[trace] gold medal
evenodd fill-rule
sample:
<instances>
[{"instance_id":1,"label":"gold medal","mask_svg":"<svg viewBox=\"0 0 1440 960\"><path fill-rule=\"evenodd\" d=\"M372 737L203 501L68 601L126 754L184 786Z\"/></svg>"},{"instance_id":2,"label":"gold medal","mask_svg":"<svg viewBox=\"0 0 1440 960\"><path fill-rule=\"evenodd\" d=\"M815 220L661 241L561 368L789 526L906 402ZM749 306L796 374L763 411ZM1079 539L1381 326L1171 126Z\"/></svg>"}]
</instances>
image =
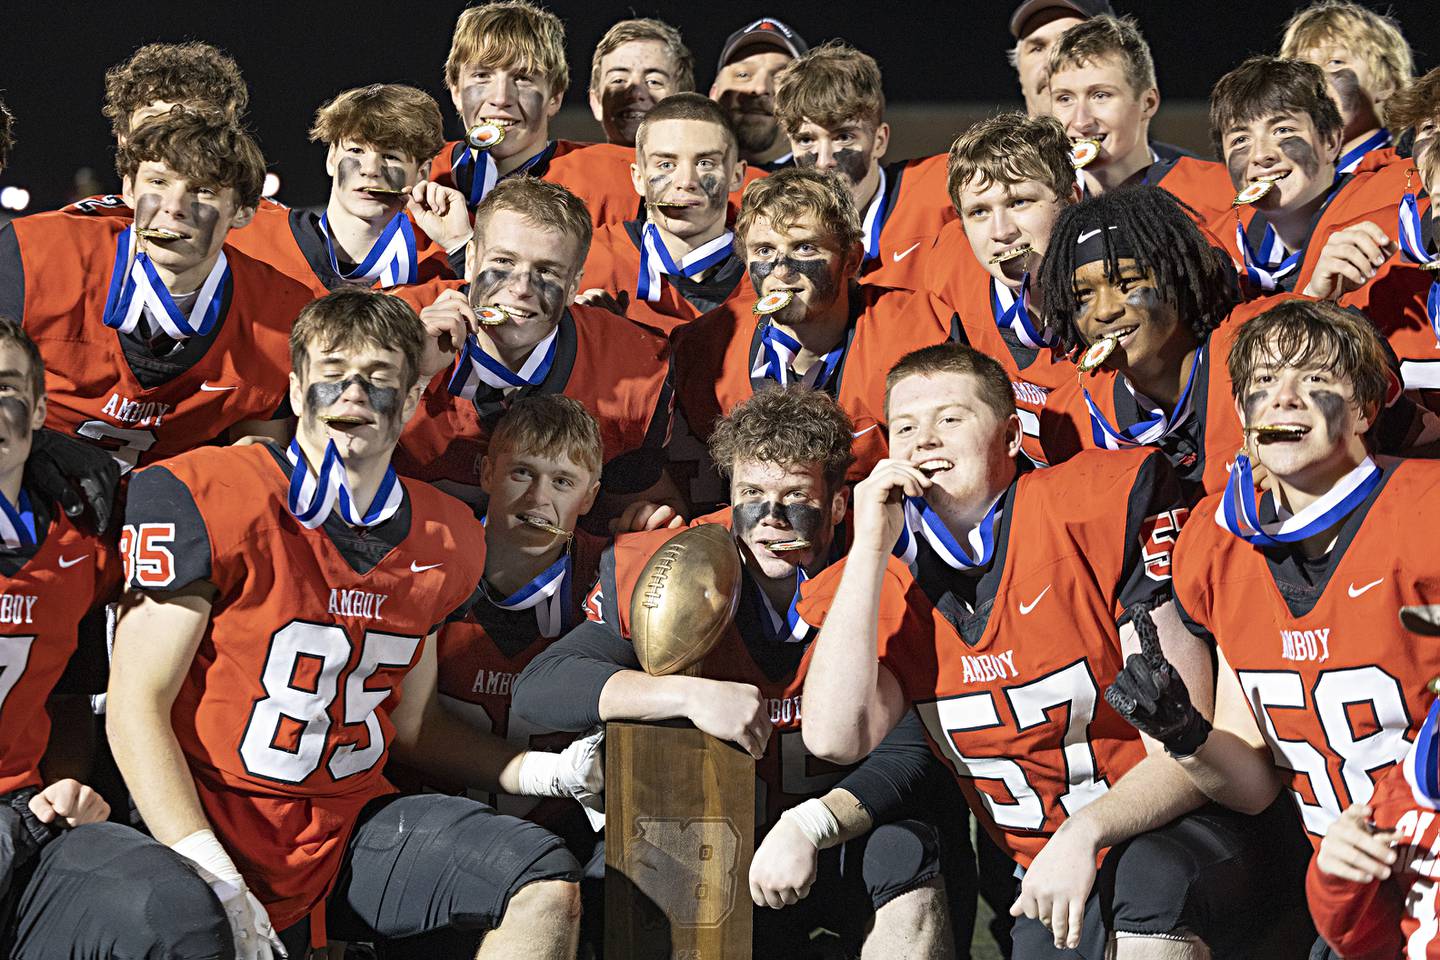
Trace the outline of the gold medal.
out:
<instances>
[{"instance_id":1,"label":"gold medal","mask_svg":"<svg viewBox=\"0 0 1440 960\"><path fill-rule=\"evenodd\" d=\"M799 538L790 540L774 542L765 545L770 551L778 553L798 551L809 549L811 546L811 541Z\"/></svg>"},{"instance_id":2,"label":"gold medal","mask_svg":"<svg viewBox=\"0 0 1440 960\"><path fill-rule=\"evenodd\" d=\"M988 262L991 265L1004 263L1027 255L1033 252L1033 248L1028 244L1023 244L1016 247L991 257Z\"/></svg>"},{"instance_id":3,"label":"gold medal","mask_svg":"<svg viewBox=\"0 0 1440 960\"><path fill-rule=\"evenodd\" d=\"M159 242L166 242L178 240L185 238L182 234L169 230L161 228L136 228L136 235L141 238Z\"/></svg>"},{"instance_id":4,"label":"gold medal","mask_svg":"<svg viewBox=\"0 0 1440 960\"><path fill-rule=\"evenodd\" d=\"M1440 257L1437 258L1426 263L1419 264L1420 269L1432 272L1440 271Z\"/></svg>"},{"instance_id":5,"label":"gold medal","mask_svg":"<svg viewBox=\"0 0 1440 960\"><path fill-rule=\"evenodd\" d=\"M1264 425L1245 428L1259 442L1266 442L1298 440L1304 437L1307 432L1305 428L1293 425Z\"/></svg>"},{"instance_id":6,"label":"gold medal","mask_svg":"<svg viewBox=\"0 0 1440 960\"><path fill-rule=\"evenodd\" d=\"M754 305L752 309L755 315L762 316L773 314L789 306L795 297L791 291L776 291L761 297Z\"/></svg>"},{"instance_id":7,"label":"gold medal","mask_svg":"<svg viewBox=\"0 0 1440 960\"><path fill-rule=\"evenodd\" d=\"M376 196L391 197L401 197L408 196L410 192L409 188L397 189L379 186L362 188L363 192L369 193Z\"/></svg>"},{"instance_id":8,"label":"gold medal","mask_svg":"<svg viewBox=\"0 0 1440 960\"><path fill-rule=\"evenodd\" d=\"M522 515L521 518L525 524L533 528L558 536L569 538L571 535L570 531L546 521L541 518L528 515Z\"/></svg>"},{"instance_id":9,"label":"gold medal","mask_svg":"<svg viewBox=\"0 0 1440 960\"><path fill-rule=\"evenodd\" d=\"M347 415L322 415L318 418L327 426L354 426L363 425L366 421L359 417Z\"/></svg>"},{"instance_id":10,"label":"gold medal","mask_svg":"<svg viewBox=\"0 0 1440 960\"><path fill-rule=\"evenodd\" d=\"M1077 170L1082 169L1095 160L1101 152L1101 141L1091 138L1074 141L1070 150L1070 159L1073 166Z\"/></svg>"},{"instance_id":11,"label":"gold medal","mask_svg":"<svg viewBox=\"0 0 1440 960\"><path fill-rule=\"evenodd\" d=\"M495 305L480 306L475 312L478 322L485 326L495 326L502 325L511 318L503 306Z\"/></svg>"},{"instance_id":12,"label":"gold medal","mask_svg":"<svg viewBox=\"0 0 1440 960\"><path fill-rule=\"evenodd\" d=\"M1433 694L1440 695L1440 677L1434 677L1426 685L1426 689Z\"/></svg>"},{"instance_id":13,"label":"gold medal","mask_svg":"<svg viewBox=\"0 0 1440 960\"><path fill-rule=\"evenodd\" d=\"M1262 199L1274 189L1275 185L1282 176L1269 176L1260 178L1251 183L1239 192L1232 202L1232 207L1250 204Z\"/></svg>"},{"instance_id":14,"label":"gold medal","mask_svg":"<svg viewBox=\"0 0 1440 960\"><path fill-rule=\"evenodd\" d=\"M505 127L500 121L478 121L468 129L466 136L467 143L475 149L484 151L492 148L504 140L505 132Z\"/></svg>"},{"instance_id":15,"label":"gold medal","mask_svg":"<svg viewBox=\"0 0 1440 960\"><path fill-rule=\"evenodd\" d=\"M1077 369L1083 373L1089 373L1100 367L1113 352L1119 343L1121 336L1115 335L1109 335L1095 342L1083 353L1077 364Z\"/></svg>"}]
</instances>

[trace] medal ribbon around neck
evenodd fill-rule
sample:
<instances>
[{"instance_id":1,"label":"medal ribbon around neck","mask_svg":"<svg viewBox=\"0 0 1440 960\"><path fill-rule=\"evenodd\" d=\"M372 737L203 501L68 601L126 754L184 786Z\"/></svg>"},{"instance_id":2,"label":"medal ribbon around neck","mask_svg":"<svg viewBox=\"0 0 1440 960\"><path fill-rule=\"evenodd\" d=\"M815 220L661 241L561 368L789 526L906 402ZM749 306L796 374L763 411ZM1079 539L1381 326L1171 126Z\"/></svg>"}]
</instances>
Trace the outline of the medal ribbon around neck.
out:
<instances>
[{"instance_id":1,"label":"medal ribbon around neck","mask_svg":"<svg viewBox=\"0 0 1440 960\"><path fill-rule=\"evenodd\" d=\"M1301 541L1332 527L1359 506L1381 481L1383 474L1373 460L1368 456L1321 497L1298 513L1273 523L1261 523L1251 463L1248 454L1240 453L1236 457L1215 518L1218 525L1249 543L1259 546L1275 546Z\"/></svg>"},{"instance_id":2,"label":"medal ribbon around neck","mask_svg":"<svg viewBox=\"0 0 1440 960\"><path fill-rule=\"evenodd\" d=\"M1404 776L1416 801L1425 808L1432 809L1440 808L1440 759L1437 754L1437 729L1440 725L1440 699L1432 704L1421 726L1415 742L1403 762Z\"/></svg>"},{"instance_id":3,"label":"medal ribbon around neck","mask_svg":"<svg viewBox=\"0 0 1440 960\"><path fill-rule=\"evenodd\" d=\"M165 333L176 341L207 334L218 321L230 275L227 258L222 250L200 289L189 316L181 312L147 254L142 251L131 254L135 240L133 224L119 235L111 282L102 319L106 326L128 335L135 331L146 308Z\"/></svg>"},{"instance_id":4,"label":"medal ribbon around neck","mask_svg":"<svg viewBox=\"0 0 1440 960\"><path fill-rule=\"evenodd\" d=\"M999 329L1012 331L1022 344L1032 349L1040 349L1052 346L1053 338L1047 335L1049 330L1036 330L1030 314L1030 275L1027 271L1023 276L1020 291L1018 295L996 279L991 278L991 294L992 315Z\"/></svg>"},{"instance_id":5,"label":"medal ribbon around neck","mask_svg":"<svg viewBox=\"0 0 1440 960\"><path fill-rule=\"evenodd\" d=\"M880 236L889 215L889 202L886 173L883 167L878 167L879 179L876 194L866 211L863 222L862 231L864 242L864 260L873 259L880 256Z\"/></svg>"},{"instance_id":6,"label":"medal ribbon around neck","mask_svg":"<svg viewBox=\"0 0 1440 960\"><path fill-rule=\"evenodd\" d=\"M755 379L772 379L784 387L790 386L792 382L814 389L825 389L844 356L845 344L841 344L816 360L803 376L797 377L792 370L793 361L802 349L802 345L794 338L773 323L767 323L761 333L761 349L758 361L751 370L751 377Z\"/></svg>"},{"instance_id":7,"label":"medal ribbon around neck","mask_svg":"<svg viewBox=\"0 0 1440 960\"><path fill-rule=\"evenodd\" d=\"M331 269L344 280L355 282L379 283L380 288L416 283L418 279L417 244L412 223L403 209L392 218L360 264L347 274L340 271L328 220L328 214L323 212L319 221Z\"/></svg>"},{"instance_id":8,"label":"medal ribbon around neck","mask_svg":"<svg viewBox=\"0 0 1440 960\"><path fill-rule=\"evenodd\" d=\"M1423 266L1435 263L1437 257L1429 252L1416 196L1408 191L1402 198L1399 208L1398 241L1402 257L1408 262ZM1440 272L1436 272L1430 286L1426 302L1427 315L1439 346L1440 344Z\"/></svg>"},{"instance_id":9,"label":"medal ribbon around neck","mask_svg":"<svg viewBox=\"0 0 1440 960\"><path fill-rule=\"evenodd\" d=\"M1094 441L1102 449L1118 450L1132 447L1155 444L1180 427L1189 417L1193 409L1194 389L1198 372L1204 361L1206 345L1202 344L1197 348L1189 376L1172 416L1167 418L1163 410L1136 391L1130 381L1121 375L1121 381L1139 406L1149 415L1130 427L1118 429L1109 423L1089 392L1088 388L1082 388L1083 397L1089 411Z\"/></svg>"},{"instance_id":10,"label":"medal ribbon around neck","mask_svg":"<svg viewBox=\"0 0 1440 960\"><path fill-rule=\"evenodd\" d=\"M801 585L809 579L803 568L797 565L794 592L786 614L783 618L770 601L764 590L757 587L759 598L758 619L767 643L795 643L805 641L813 628L799 616L798 607Z\"/></svg>"},{"instance_id":11,"label":"medal ribbon around neck","mask_svg":"<svg viewBox=\"0 0 1440 960\"><path fill-rule=\"evenodd\" d=\"M548 639L558 637L564 630L565 599L570 595L571 559L568 549L545 570L504 600L490 600L496 607L509 611L521 611L534 608L538 627L542 636Z\"/></svg>"},{"instance_id":12,"label":"medal ribbon around neck","mask_svg":"<svg viewBox=\"0 0 1440 960\"><path fill-rule=\"evenodd\" d=\"M1337 178L1346 174L1353 173L1365 155L1374 150L1389 146L1393 142L1389 131L1382 128L1363 142L1341 156L1337 162L1336 173Z\"/></svg>"},{"instance_id":13,"label":"medal ribbon around neck","mask_svg":"<svg viewBox=\"0 0 1440 960\"><path fill-rule=\"evenodd\" d=\"M292 440L287 452L287 458L292 466L287 502L290 512L306 528L313 529L322 525L330 515L337 501L342 518L351 525L365 527L375 526L391 518L403 503L403 486L399 481L393 466L389 466L367 510L358 517L349 489L343 460L333 439L328 442L318 475L312 473L297 438Z\"/></svg>"},{"instance_id":14,"label":"medal ribbon around neck","mask_svg":"<svg viewBox=\"0 0 1440 960\"><path fill-rule=\"evenodd\" d=\"M942 520L923 498L906 496L904 506L905 521L892 553L908 566L913 566L918 550L918 538L923 537L948 567L958 570L988 566L994 556L995 532L1004 496L1003 492L991 505L984 518L968 535L969 550L956 539Z\"/></svg>"},{"instance_id":15,"label":"medal ribbon around neck","mask_svg":"<svg viewBox=\"0 0 1440 960\"><path fill-rule=\"evenodd\" d=\"M658 300L661 292L663 276L680 276L692 278L729 258L733 251L733 232L727 231L692 251L676 264L661 239L658 228L653 222L648 222L643 229L639 272L637 282L637 298L652 302Z\"/></svg>"},{"instance_id":16,"label":"medal ribbon around neck","mask_svg":"<svg viewBox=\"0 0 1440 960\"><path fill-rule=\"evenodd\" d=\"M1280 281L1299 268L1304 249L1287 254L1273 226L1267 222L1258 258L1250 246L1244 223L1236 222L1237 244L1242 254L1245 271L1251 281L1267 292L1276 290Z\"/></svg>"},{"instance_id":17,"label":"medal ribbon around neck","mask_svg":"<svg viewBox=\"0 0 1440 960\"><path fill-rule=\"evenodd\" d=\"M16 550L35 547L38 542L34 515L30 500L26 492L22 487L17 504L13 504L4 495L0 493L0 545L9 550Z\"/></svg>"},{"instance_id":18,"label":"medal ribbon around neck","mask_svg":"<svg viewBox=\"0 0 1440 960\"><path fill-rule=\"evenodd\" d=\"M467 145L460 158L454 165L454 178L458 186L462 171L470 170L472 178L467 197L469 205L472 209L482 201L500 180L497 166L489 151L479 151ZM549 145L540 151L507 176L521 175L537 164L550 153Z\"/></svg>"},{"instance_id":19,"label":"medal ribbon around neck","mask_svg":"<svg viewBox=\"0 0 1440 960\"><path fill-rule=\"evenodd\" d=\"M480 383L499 389L537 385L543 382L550 371L556 353L559 329L558 325L547 337L535 346L518 373L510 370L501 362L484 351L473 334L467 335L464 348L456 361L447 389L450 394L472 401Z\"/></svg>"}]
</instances>

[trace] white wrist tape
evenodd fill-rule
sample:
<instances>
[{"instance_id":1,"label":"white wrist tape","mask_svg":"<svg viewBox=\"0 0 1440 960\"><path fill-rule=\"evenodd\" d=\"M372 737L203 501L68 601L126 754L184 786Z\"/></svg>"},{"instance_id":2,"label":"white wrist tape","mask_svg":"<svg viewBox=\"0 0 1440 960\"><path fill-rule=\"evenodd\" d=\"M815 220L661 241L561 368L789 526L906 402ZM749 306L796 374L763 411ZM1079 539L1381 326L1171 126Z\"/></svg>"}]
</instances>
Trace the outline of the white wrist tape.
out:
<instances>
[{"instance_id":1,"label":"white wrist tape","mask_svg":"<svg viewBox=\"0 0 1440 960\"><path fill-rule=\"evenodd\" d=\"M560 754L542 751L530 750L522 754L517 772L519 794L523 796L563 796L568 795L559 782Z\"/></svg>"},{"instance_id":2,"label":"white wrist tape","mask_svg":"<svg viewBox=\"0 0 1440 960\"><path fill-rule=\"evenodd\" d=\"M243 888L244 882L240 872L210 828L192 833L171 845L171 849L190 860L198 869L203 879L211 885L220 882Z\"/></svg>"},{"instance_id":3,"label":"white wrist tape","mask_svg":"<svg viewBox=\"0 0 1440 960\"><path fill-rule=\"evenodd\" d=\"M795 825L810 842L818 849L824 849L840 836L840 825L838 820L821 799L812 798L782 813L781 818Z\"/></svg>"}]
</instances>

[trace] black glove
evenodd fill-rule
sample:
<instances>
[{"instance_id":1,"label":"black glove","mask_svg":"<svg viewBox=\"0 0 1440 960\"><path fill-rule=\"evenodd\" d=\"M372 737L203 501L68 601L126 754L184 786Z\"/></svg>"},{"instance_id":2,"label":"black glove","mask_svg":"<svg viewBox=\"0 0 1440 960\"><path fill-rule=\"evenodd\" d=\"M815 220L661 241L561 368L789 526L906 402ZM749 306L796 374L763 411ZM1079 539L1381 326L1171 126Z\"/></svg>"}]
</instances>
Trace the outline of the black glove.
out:
<instances>
[{"instance_id":1,"label":"black glove","mask_svg":"<svg viewBox=\"0 0 1440 960\"><path fill-rule=\"evenodd\" d=\"M36 492L57 503L67 516L99 535L107 533L113 520L120 476L119 465L106 450L49 429L40 429L33 434L31 452L25 466L25 479ZM89 506L89 518L82 518Z\"/></svg>"},{"instance_id":2,"label":"black glove","mask_svg":"<svg viewBox=\"0 0 1440 960\"><path fill-rule=\"evenodd\" d=\"M1169 754L1178 758L1191 756L1202 747L1211 732L1211 724L1202 717L1193 705L1183 680L1166 659L1159 644L1158 634L1148 608L1135 609L1132 621L1140 641L1141 653L1130 655L1125 665L1105 692L1105 699L1117 713L1140 731L1163 745Z\"/></svg>"}]
</instances>

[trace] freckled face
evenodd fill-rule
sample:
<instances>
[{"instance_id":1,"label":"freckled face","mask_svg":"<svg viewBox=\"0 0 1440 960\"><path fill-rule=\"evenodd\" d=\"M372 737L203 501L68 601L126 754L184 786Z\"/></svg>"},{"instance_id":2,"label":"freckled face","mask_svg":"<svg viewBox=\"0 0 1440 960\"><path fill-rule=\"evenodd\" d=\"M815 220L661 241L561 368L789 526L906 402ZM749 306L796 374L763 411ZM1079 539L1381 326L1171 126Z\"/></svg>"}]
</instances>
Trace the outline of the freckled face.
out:
<instances>
[{"instance_id":1,"label":"freckled face","mask_svg":"<svg viewBox=\"0 0 1440 960\"><path fill-rule=\"evenodd\" d=\"M765 576L774 579L793 575L798 564L815 573L828 557L835 526L844 516L846 502L843 491L833 494L827 491L822 465L817 463L782 465L767 461L741 459L733 465L731 487L733 529ZM778 552L768 549L769 544L797 539L809 540L811 547L803 550Z\"/></svg>"},{"instance_id":2,"label":"freckled face","mask_svg":"<svg viewBox=\"0 0 1440 960\"><path fill-rule=\"evenodd\" d=\"M803 123L790 139L796 165L841 173L850 186L853 197L858 205L870 198L858 196L862 184L873 172L888 148L889 129L887 124L855 118L833 127L826 127L808 120Z\"/></svg>"},{"instance_id":3,"label":"freckled face","mask_svg":"<svg viewBox=\"0 0 1440 960\"><path fill-rule=\"evenodd\" d=\"M1071 140L1098 139L1102 149L1092 164L1097 168L1126 157L1145 146L1146 123L1154 114L1158 105L1158 94L1153 90L1135 94L1126 78L1124 69L1117 57L1105 56L1096 61L1063 69L1051 76L1049 84L1053 115L1064 125Z\"/></svg>"},{"instance_id":4,"label":"freckled face","mask_svg":"<svg viewBox=\"0 0 1440 960\"><path fill-rule=\"evenodd\" d=\"M1140 270L1133 259L1123 258L1118 261L1119 275L1107 278L1103 260L1085 264L1076 271L1073 288L1080 305L1074 320L1086 345L1116 333L1123 334L1116 347L1105 362L1105 366L1127 374L1134 368L1151 362L1165 353L1173 353L1176 344L1182 342L1186 348L1195 344L1193 334L1181 323L1176 309L1161 298L1151 274Z\"/></svg>"},{"instance_id":5,"label":"freckled face","mask_svg":"<svg viewBox=\"0 0 1440 960\"><path fill-rule=\"evenodd\" d=\"M471 63L461 70L458 83L449 87L452 101L466 128L480 121L496 121L505 125L505 138L489 152L495 159L502 160L514 156L527 156L543 146L549 136L548 125L560 106L564 91L551 92L547 80L539 72L528 67L495 67Z\"/></svg>"},{"instance_id":6,"label":"freckled face","mask_svg":"<svg viewBox=\"0 0 1440 960\"><path fill-rule=\"evenodd\" d=\"M144 241L146 252L156 263L175 273L182 273L216 256L230 230L248 223L254 209L240 207L233 188L199 184L159 161L142 161L132 178L125 178L123 190L125 199L135 212L135 225L141 228L164 229L180 234L182 239L161 242Z\"/></svg>"},{"instance_id":7,"label":"freckled face","mask_svg":"<svg viewBox=\"0 0 1440 960\"><path fill-rule=\"evenodd\" d=\"M743 178L743 168L739 166L736 150L725 131L718 125L698 120L671 119L652 123L646 127L643 149L637 151L637 163L631 165L632 183L647 203L680 203L685 207L649 207L649 217L667 231L683 238L699 235L714 228L726 215L728 194L739 187Z\"/></svg>"},{"instance_id":8,"label":"freckled face","mask_svg":"<svg viewBox=\"0 0 1440 960\"><path fill-rule=\"evenodd\" d=\"M471 305L499 305L509 317L502 325L485 327L483 333L505 348L519 349L537 344L549 334L578 289L581 260L578 239L557 230L544 228L516 211L504 209L494 212L484 226L474 258L474 273L470 285Z\"/></svg>"},{"instance_id":9,"label":"freckled face","mask_svg":"<svg viewBox=\"0 0 1440 960\"><path fill-rule=\"evenodd\" d=\"M608 142L634 146L636 132L645 115L661 100L677 92L678 65L662 42L654 40L636 40L624 44L602 57L600 65L600 88L590 90L590 103L593 113L604 129Z\"/></svg>"},{"instance_id":10,"label":"freckled face","mask_svg":"<svg viewBox=\"0 0 1440 960\"><path fill-rule=\"evenodd\" d=\"M1320 196L1332 185L1341 138L1338 131L1322 138L1309 115L1285 113L1233 124L1226 132L1223 140L1224 158L1237 191L1262 177L1281 176L1274 188L1255 205L1268 211L1284 212L1301 207Z\"/></svg>"},{"instance_id":11,"label":"freckled face","mask_svg":"<svg viewBox=\"0 0 1440 960\"><path fill-rule=\"evenodd\" d=\"M1051 188L1037 181L1008 184L981 180L978 174L960 188L960 213L962 225L975 257L993 277L1010 287L1018 287L1025 272L1034 270L1045 252L1054 223L1071 198L1057 198ZM995 256L1028 244L1033 253L1000 263L990 263Z\"/></svg>"},{"instance_id":12,"label":"freckled face","mask_svg":"<svg viewBox=\"0 0 1440 960\"><path fill-rule=\"evenodd\" d=\"M348 141L332 144L327 152L326 170L332 179L332 196L346 212L362 219L388 218L404 206L404 198L377 196L366 192L365 187L372 186L393 189L404 189L419 181L424 158L417 160L394 150Z\"/></svg>"},{"instance_id":13,"label":"freckled face","mask_svg":"<svg viewBox=\"0 0 1440 960\"><path fill-rule=\"evenodd\" d=\"M807 318L821 314L835 303L845 285L858 269L861 253L859 246L849 251L842 250L832 235L814 214L809 214L784 230L776 229L765 217L757 218L752 224L745 239L745 255L752 284L758 296L780 291L789 291L794 298L789 305L771 316L776 322L788 326L804 322Z\"/></svg>"}]
</instances>

